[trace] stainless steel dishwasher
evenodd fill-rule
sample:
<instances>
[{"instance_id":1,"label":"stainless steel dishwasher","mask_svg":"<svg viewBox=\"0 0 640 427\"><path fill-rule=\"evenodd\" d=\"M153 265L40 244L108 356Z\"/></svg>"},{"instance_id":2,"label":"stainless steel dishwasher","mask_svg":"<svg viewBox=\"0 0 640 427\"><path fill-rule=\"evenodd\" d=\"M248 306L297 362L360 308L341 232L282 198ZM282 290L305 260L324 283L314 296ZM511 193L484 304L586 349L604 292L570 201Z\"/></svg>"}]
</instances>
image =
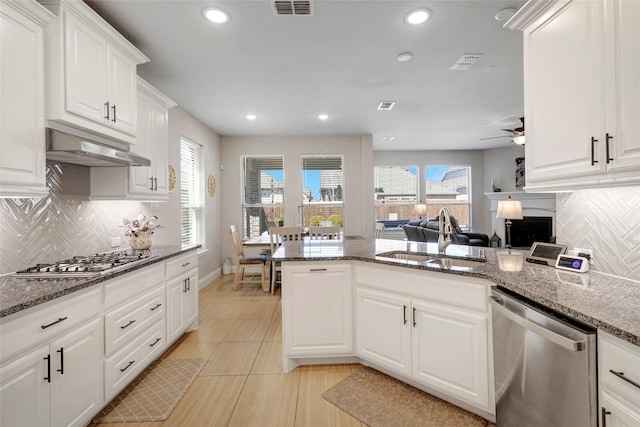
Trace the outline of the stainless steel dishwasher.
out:
<instances>
[{"instance_id":1,"label":"stainless steel dishwasher","mask_svg":"<svg viewBox=\"0 0 640 427\"><path fill-rule=\"evenodd\" d=\"M492 310L494 362L496 398L496 414L498 427L597 427L596 341L596 330L576 320L567 318L507 290L493 288L490 299Z\"/></svg>"}]
</instances>

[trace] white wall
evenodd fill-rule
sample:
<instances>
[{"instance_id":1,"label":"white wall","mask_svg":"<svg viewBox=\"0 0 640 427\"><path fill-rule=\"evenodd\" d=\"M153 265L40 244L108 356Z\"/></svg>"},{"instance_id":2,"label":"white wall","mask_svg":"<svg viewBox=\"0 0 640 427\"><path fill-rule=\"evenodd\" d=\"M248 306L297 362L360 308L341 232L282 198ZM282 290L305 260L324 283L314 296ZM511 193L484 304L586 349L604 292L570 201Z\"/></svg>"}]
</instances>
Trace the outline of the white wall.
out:
<instances>
[{"instance_id":1,"label":"white wall","mask_svg":"<svg viewBox=\"0 0 640 427\"><path fill-rule=\"evenodd\" d=\"M221 137L221 159L224 169L221 173L222 225L223 258L228 257L233 258L228 229L229 225L241 223L241 155L284 155L285 208L284 225L292 225L298 208L301 203L302 188L301 155L331 154L344 155L344 225L345 234L372 237L374 225L372 159L372 135L349 135L345 136L257 137L247 136Z\"/></svg>"},{"instance_id":2,"label":"white wall","mask_svg":"<svg viewBox=\"0 0 640 427\"><path fill-rule=\"evenodd\" d=\"M199 262L200 287L205 286L211 280L220 274L221 264L221 242L220 215L221 197L220 186L220 137L215 133L180 107L174 107L169 112L169 151L168 162L176 169L177 181L176 190L170 194L169 201L160 203L157 213L160 222L165 228L162 232L154 234L154 242L161 244L180 244L180 141L183 137L201 145L203 149L204 166L203 177L203 191L205 203L205 237L204 248L200 251ZM212 174L218 182L218 191L213 198L209 197L206 188L207 177Z\"/></svg>"},{"instance_id":3,"label":"white wall","mask_svg":"<svg viewBox=\"0 0 640 427\"><path fill-rule=\"evenodd\" d=\"M424 168L428 165L467 165L471 167L472 227L473 231L486 233L490 230L485 226L485 217L488 210L485 206L483 193L487 191L484 185L484 160L483 151L477 150L461 150L459 151L375 151L373 157L373 164L381 166L417 166L419 171L420 194L421 200L426 200L424 180Z\"/></svg>"}]
</instances>

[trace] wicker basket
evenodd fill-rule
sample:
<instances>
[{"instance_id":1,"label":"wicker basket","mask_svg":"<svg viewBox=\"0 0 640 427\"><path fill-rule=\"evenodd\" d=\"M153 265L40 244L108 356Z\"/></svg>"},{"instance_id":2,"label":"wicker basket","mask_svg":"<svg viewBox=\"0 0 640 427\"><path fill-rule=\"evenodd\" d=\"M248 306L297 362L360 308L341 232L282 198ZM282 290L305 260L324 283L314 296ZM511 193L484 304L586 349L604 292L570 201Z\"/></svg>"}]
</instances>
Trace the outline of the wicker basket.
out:
<instances>
[{"instance_id":1,"label":"wicker basket","mask_svg":"<svg viewBox=\"0 0 640 427\"><path fill-rule=\"evenodd\" d=\"M131 249L136 250L145 250L150 248L151 244L151 239L152 231L139 231L134 234L132 233L129 237L129 241Z\"/></svg>"}]
</instances>

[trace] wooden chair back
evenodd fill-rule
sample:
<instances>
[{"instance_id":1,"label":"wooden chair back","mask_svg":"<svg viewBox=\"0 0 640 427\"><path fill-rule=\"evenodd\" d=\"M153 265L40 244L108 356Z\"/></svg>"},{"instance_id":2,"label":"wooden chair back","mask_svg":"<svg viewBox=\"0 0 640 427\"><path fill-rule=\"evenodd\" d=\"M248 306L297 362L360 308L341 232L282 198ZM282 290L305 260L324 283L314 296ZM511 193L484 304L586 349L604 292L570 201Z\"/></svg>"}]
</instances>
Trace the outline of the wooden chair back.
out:
<instances>
[{"instance_id":1,"label":"wooden chair back","mask_svg":"<svg viewBox=\"0 0 640 427\"><path fill-rule=\"evenodd\" d=\"M242 241L239 234L237 227L234 225L230 225L230 233L232 241L234 248L234 252L236 256L238 261L244 257Z\"/></svg>"},{"instance_id":2,"label":"wooden chair back","mask_svg":"<svg viewBox=\"0 0 640 427\"><path fill-rule=\"evenodd\" d=\"M280 237L280 242L289 241L297 241L302 240L302 227L274 227L277 231L277 232Z\"/></svg>"},{"instance_id":3,"label":"wooden chair back","mask_svg":"<svg viewBox=\"0 0 640 427\"><path fill-rule=\"evenodd\" d=\"M309 238L313 240L340 240L342 232L342 227L323 227L319 226L317 227L309 227Z\"/></svg>"}]
</instances>

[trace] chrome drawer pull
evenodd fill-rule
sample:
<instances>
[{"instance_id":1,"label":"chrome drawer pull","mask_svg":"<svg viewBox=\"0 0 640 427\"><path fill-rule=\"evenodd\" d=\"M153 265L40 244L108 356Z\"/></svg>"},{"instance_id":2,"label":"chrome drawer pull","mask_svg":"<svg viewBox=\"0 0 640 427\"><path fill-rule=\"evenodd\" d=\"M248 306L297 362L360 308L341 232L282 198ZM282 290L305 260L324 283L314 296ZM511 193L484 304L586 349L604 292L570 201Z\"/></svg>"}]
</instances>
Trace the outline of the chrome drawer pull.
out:
<instances>
[{"instance_id":1,"label":"chrome drawer pull","mask_svg":"<svg viewBox=\"0 0 640 427\"><path fill-rule=\"evenodd\" d=\"M163 305L159 303L154 307L149 310L153 311L160 307L161 306Z\"/></svg>"},{"instance_id":2,"label":"chrome drawer pull","mask_svg":"<svg viewBox=\"0 0 640 427\"><path fill-rule=\"evenodd\" d=\"M129 323L123 326L121 326L121 329L124 329L128 327L134 323L135 323L135 320L131 320L130 322L129 320Z\"/></svg>"},{"instance_id":3,"label":"chrome drawer pull","mask_svg":"<svg viewBox=\"0 0 640 427\"><path fill-rule=\"evenodd\" d=\"M157 338L151 345L150 343L150 347L152 347L156 345L161 339L162 338Z\"/></svg>"},{"instance_id":4,"label":"chrome drawer pull","mask_svg":"<svg viewBox=\"0 0 640 427\"><path fill-rule=\"evenodd\" d=\"M624 372L619 372L615 371L612 369L610 369L609 372L613 374L623 380L640 389L640 384L628 378L624 375Z\"/></svg>"},{"instance_id":5,"label":"chrome drawer pull","mask_svg":"<svg viewBox=\"0 0 640 427\"><path fill-rule=\"evenodd\" d=\"M45 329L63 321L69 318L67 317L63 317L65 318L59 318L58 320L46 325L42 325L41 328L44 329Z\"/></svg>"},{"instance_id":6,"label":"chrome drawer pull","mask_svg":"<svg viewBox=\"0 0 640 427\"><path fill-rule=\"evenodd\" d=\"M122 372L126 371L127 369L135 363L135 359L134 361L130 361L128 364L128 365L121 369L119 370Z\"/></svg>"}]
</instances>

